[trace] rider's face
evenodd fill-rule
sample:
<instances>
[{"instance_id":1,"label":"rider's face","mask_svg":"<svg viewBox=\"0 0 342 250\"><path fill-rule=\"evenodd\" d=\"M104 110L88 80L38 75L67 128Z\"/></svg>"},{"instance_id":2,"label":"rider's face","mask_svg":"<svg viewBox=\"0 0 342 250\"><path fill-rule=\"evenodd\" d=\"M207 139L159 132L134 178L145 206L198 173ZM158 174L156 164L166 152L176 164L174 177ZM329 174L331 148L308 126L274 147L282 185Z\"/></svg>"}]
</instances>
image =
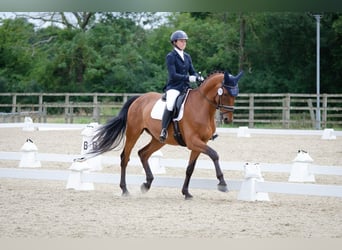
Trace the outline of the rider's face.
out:
<instances>
[{"instance_id":1,"label":"rider's face","mask_svg":"<svg viewBox=\"0 0 342 250\"><path fill-rule=\"evenodd\" d=\"M184 50L186 46L187 42L187 40L185 39L180 39L175 42L175 43L178 48L182 50Z\"/></svg>"}]
</instances>

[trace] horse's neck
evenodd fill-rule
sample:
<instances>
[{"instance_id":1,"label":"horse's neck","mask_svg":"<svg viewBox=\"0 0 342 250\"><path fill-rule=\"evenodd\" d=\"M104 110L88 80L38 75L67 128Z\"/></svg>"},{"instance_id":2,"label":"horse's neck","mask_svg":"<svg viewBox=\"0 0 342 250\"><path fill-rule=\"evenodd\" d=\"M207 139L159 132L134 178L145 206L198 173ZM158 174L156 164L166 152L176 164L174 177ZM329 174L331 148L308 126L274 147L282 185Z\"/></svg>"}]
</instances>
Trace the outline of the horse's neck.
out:
<instances>
[{"instance_id":1,"label":"horse's neck","mask_svg":"<svg viewBox=\"0 0 342 250\"><path fill-rule=\"evenodd\" d=\"M198 105L202 110L206 110L206 112L210 117L210 118L215 116L217 105L215 98L216 98L218 89L221 85L223 78L222 74L217 74L212 76L208 79L198 88L196 90L197 95L196 99L201 101Z\"/></svg>"}]
</instances>

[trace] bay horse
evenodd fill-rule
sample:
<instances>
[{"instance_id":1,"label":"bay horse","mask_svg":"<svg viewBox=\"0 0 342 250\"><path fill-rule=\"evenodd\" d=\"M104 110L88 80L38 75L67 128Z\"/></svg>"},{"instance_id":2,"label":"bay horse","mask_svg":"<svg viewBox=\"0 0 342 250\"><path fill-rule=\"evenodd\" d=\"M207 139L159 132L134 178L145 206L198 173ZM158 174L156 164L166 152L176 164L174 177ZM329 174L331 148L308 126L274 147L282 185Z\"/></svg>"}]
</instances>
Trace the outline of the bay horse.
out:
<instances>
[{"instance_id":1,"label":"bay horse","mask_svg":"<svg viewBox=\"0 0 342 250\"><path fill-rule=\"evenodd\" d=\"M226 72L215 72L208 76L199 87L190 90L184 106L183 117L179 122L179 129L187 148L191 151L190 156L186 170L185 180L182 189L182 193L187 200L193 197L189 191L189 183L194 170L197 159L201 153L209 156L214 164L216 172L216 176L219 181L218 186L218 190L224 192L229 191L219 164L219 157L216 151L206 144L216 131L215 113L219 108L226 124L233 120L233 115L235 98L238 94L238 81L244 72L241 72L235 77ZM129 99L123 106L118 115L110 120L98 129L93 138L97 146L92 150L91 154L98 155L117 148L125 138L123 150L120 156L121 160L121 171L120 186L123 196L130 195L126 185L126 168L130 159L132 149L141 135L145 131L152 136L149 143L137 152L144 169L146 176L146 181L141 186L141 192L147 192L150 188L154 177L149 165L148 160L153 153L161 148L166 144L173 145L179 145L176 139L172 136L174 132L173 126L169 126L168 131L169 135L164 144L159 141L159 137L161 128L161 120L151 118L151 111L154 105L163 95L155 92L149 92L139 96L135 96Z\"/></svg>"}]
</instances>

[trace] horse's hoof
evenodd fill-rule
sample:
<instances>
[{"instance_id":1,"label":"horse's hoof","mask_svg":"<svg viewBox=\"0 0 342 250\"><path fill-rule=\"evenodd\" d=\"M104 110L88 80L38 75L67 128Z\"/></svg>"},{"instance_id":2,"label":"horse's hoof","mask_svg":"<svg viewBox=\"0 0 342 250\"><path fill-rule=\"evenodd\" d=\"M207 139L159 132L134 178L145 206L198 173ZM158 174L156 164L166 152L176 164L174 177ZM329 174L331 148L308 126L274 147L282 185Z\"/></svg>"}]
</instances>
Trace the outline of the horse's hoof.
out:
<instances>
[{"instance_id":1,"label":"horse's hoof","mask_svg":"<svg viewBox=\"0 0 342 250\"><path fill-rule=\"evenodd\" d=\"M227 187L227 185L222 185L218 184L218 190L222 192L228 192L229 191Z\"/></svg>"},{"instance_id":2,"label":"horse's hoof","mask_svg":"<svg viewBox=\"0 0 342 250\"><path fill-rule=\"evenodd\" d=\"M141 192L144 193L148 192L150 188L150 187L147 183L143 183L141 186Z\"/></svg>"},{"instance_id":3,"label":"horse's hoof","mask_svg":"<svg viewBox=\"0 0 342 250\"><path fill-rule=\"evenodd\" d=\"M131 194L127 191L123 191L122 193L122 197L129 197L130 195Z\"/></svg>"},{"instance_id":4,"label":"horse's hoof","mask_svg":"<svg viewBox=\"0 0 342 250\"><path fill-rule=\"evenodd\" d=\"M190 200L194 197L190 194L186 194L188 195L185 195L185 200Z\"/></svg>"},{"instance_id":5,"label":"horse's hoof","mask_svg":"<svg viewBox=\"0 0 342 250\"><path fill-rule=\"evenodd\" d=\"M185 200L189 200L193 198L193 196L187 191L182 191L182 193L185 197Z\"/></svg>"}]
</instances>

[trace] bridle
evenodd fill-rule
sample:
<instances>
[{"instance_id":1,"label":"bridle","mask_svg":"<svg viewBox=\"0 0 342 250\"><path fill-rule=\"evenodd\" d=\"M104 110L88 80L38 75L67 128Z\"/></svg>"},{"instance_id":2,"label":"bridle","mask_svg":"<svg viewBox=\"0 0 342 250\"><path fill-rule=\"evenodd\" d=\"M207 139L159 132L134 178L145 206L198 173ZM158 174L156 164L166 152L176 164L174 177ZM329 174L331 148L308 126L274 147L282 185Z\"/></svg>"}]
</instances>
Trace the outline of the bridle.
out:
<instances>
[{"instance_id":1,"label":"bridle","mask_svg":"<svg viewBox=\"0 0 342 250\"><path fill-rule=\"evenodd\" d=\"M238 86L237 82L234 86L225 83L225 79L223 79L222 83L221 81L221 86L217 91L216 96L215 94L214 100L216 100L218 96L218 101L213 102L215 101L210 100L207 96L202 93L200 89L199 90L199 91L202 96L206 100L218 110L220 110L220 113L220 115L223 115L229 112L234 112L234 106L222 104L222 97L224 94L224 90L226 90L231 96L236 97L238 94ZM225 111L221 111L222 110L224 110Z\"/></svg>"},{"instance_id":2,"label":"bridle","mask_svg":"<svg viewBox=\"0 0 342 250\"><path fill-rule=\"evenodd\" d=\"M219 96L219 99L215 108L220 110L220 115L223 115L229 112L234 112L234 106L228 105L226 105L222 104L222 97L224 94L224 89L225 89L229 92L228 88L230 88L230 86L225 85L223 81L220 88L222 90L222 94L220 95L218 90L216 95L215 98L216 100L216 96ZM223 113L221 110L222 108L224 111Z\"/></svg>"}]
</instances>

